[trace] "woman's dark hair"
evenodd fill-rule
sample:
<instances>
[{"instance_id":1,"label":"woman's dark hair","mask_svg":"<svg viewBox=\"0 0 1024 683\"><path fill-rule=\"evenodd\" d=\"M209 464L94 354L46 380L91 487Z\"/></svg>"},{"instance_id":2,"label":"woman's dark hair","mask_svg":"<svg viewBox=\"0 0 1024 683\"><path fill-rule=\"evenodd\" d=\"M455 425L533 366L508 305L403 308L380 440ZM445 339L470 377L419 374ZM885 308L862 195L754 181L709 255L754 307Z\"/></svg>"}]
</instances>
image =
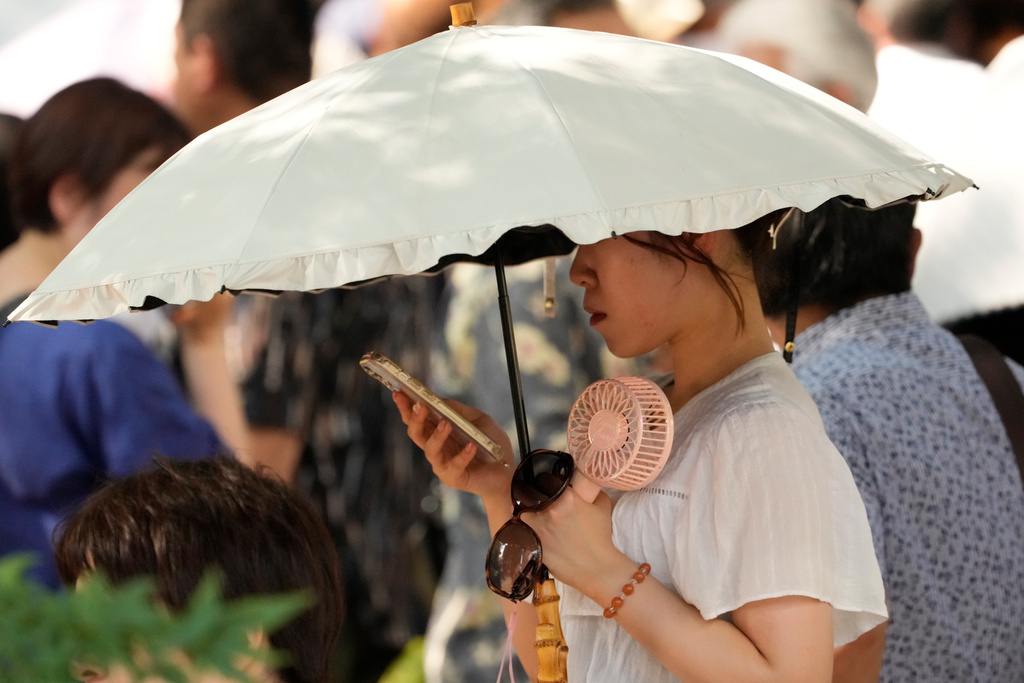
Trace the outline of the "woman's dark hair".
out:
<instances>
[{"instance_id":1,"label":"woman's dark hair","mask_svg":"<svg viewBox=\"0 0 1024 683\"><path fill-rule=\"evenodd\" d=\"M706 267L718 285L730 300L737 317L737 331L742 331L744 324L744 307L739 290L732 276L714 262L696 243L699 233L685 232L675 237L653 232L653 242L640 240L628 234L623 235L624 239L638 245L679 260L684 266L684 272L691 262ZM780 221L788 209L783 209L769 213L739 228L733 230L742 254L751 261L756 269L757 261L754 257L755 253L769 238L769 229Z\"/></svg>"},{"instance_id":2,"label":"woman's dark hair","mask_svg":"<svg viewBox=\"0 0 1024 683\"><path fill-rule=\"evenodd\" d=\"M60 177L70 174L77 178L90 199L99 196L119 172L127 167L143 152L155 148L160 154L158 161L164 161L188 142L189 136L182 124L157 101L110 78L96 78L74 84L55 94L33 115L21 125L11 153L9 175L12 208L16 225L20 230L29 229L50 232L56 228L56 220L50 209L49 196L51 188Z\"/></svg>"},{"instance_id":3,"label":"woman's dark hair","mask_svg":"<svg viewBox=\"0 0 1024 683\"><path fill-rule=\"evenodd\" d=\"M799 305L816 304L835 311L846 308L868 297L901 293L910 290L912 270L912 235L916 204L907 202L876 209L860 208L841 198L836 198L807 213L796 211L779 231L774 250L769 241L760 245L754 256L755 274L763 311L766 315L775 316L785 313L794 293L793 272L799 273L795 291Z\"/></svg>"},{"instance_id":4,"label":"woman's dark hair","mask_svg":"<svg viewBox=\"0 0 1024 683\"><path fill-rule=\"evenodd\" d=\"M949 32L944 43L958 56L976 61L986 66L995 56L999 49L1003 47L1005 36L1018 36L1024 32L1024 2L1020 0L958 0L954 5Z\"/></svg>"},{"instance_id":5,"label":"woman's dark hair","mask_svg":"<svg viewBox=\"0 0 1024 683\"><path fill-rule=\"evenodd\" d=\"M0 250L4 249L16 240L18 235L14 225L10 199L8 166L14 139L18 129L23 123L22 119L13 115L0 113Z\"/></svg>"},{"instance_id":6,"label":"woman's dark hair","mask_svg":"<svg viewBox=\"0 0 1024 683\"><path fill-rule=\"evenodd\" d=\"M192 460L158 458L153 468L106 484L58 527L55 537L56 564L62 580L71 587L80 576L99 569L115 584L137 577L154 576L160 600L174 610L183 608L207 569L219 569L225 599L308 590L316 597L312 608L269 636L272 646L288 654L290 661L277 674L289 683L327 683L330 655L341 625L342 592L338 557L325 524L310 503L280 480L257 472L229 457Z\"/></svg>"}]
</instances>

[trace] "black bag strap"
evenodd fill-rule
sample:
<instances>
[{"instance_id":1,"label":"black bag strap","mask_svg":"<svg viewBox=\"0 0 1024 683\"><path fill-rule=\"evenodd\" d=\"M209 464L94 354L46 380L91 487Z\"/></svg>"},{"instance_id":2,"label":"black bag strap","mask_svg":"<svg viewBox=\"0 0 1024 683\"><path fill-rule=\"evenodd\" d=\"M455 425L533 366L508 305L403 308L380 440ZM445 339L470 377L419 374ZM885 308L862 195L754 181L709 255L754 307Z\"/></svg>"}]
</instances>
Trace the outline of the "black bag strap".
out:
<instances>
[{"instance_id":1,"label":"black bag strap","mask_svg":"<svg viewBox=\"0 0 1024 683\"><path fill-rule=\"evenodd\" d=\"M1022 477L1024 481L1024 394L1003 355L995 346L983 339L974 335L964 334L958 336L979 374L983 380L994 402L1010 440Z\"/></svg>"}]
</instances>

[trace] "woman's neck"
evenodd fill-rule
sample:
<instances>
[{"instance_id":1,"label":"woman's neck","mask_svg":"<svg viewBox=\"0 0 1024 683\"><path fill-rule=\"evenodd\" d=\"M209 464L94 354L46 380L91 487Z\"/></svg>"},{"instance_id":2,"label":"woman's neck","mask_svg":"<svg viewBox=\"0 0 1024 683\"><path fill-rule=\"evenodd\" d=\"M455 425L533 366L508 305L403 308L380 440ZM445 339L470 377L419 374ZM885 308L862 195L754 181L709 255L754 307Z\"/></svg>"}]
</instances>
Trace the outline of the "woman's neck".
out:
<instances>
[{"instance_id":1,"label":"woman's neck","mask_svg":"<svg viewBox=\"0 0 1024 683\"><path fill-rule=\"evenodd\" d=\"M62 232L45 233L35 230L25 230L18 240L0 253L0 301L6 301L12 298L35 290L74 247Z\"/></svg>"},{"instance_id":2,"label":"woman's neck","mask_svg":"<svg viewBox=\"0 0 1024 683\"><path fill-rule=\"evenodd\" d=\"M743 326L738 329L735 315L723 316L705 326L701 326L685 337L671 342L669 347L674 380L667 395L674 411L678 411L695 396L707 388L720 381L749 361L774 351L770 334L756 295L752 298L744 296ZM731 306L727 311L733 313Z\"/></svg>"}]
</instances>

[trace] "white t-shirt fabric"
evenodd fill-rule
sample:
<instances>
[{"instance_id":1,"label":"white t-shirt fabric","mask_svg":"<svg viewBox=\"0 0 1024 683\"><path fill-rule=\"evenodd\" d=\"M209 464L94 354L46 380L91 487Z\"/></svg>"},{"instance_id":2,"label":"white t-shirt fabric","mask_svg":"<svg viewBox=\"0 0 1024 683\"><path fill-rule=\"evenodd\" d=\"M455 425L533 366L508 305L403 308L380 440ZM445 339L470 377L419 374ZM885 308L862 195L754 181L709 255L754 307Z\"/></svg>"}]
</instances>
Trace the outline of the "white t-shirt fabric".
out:
<instances>
[{"instance_id":1,"label":"white t-shirt fabric","mask_svg":"<svg viewBox=\"0 0 1024 683\"><path fill-rule=\"evenodd\" d=\"M814 403L778 352L752 360L693 398L675 415L672 454L658 478L643 489L621 493L613 510L613 541L630 558L651 564L653 576L699 610L705 619L726 618L732 610L753 601L791 595L810 596L831 604L835 646L846 644L887 619L884 590L865 509L848 466L827 437ZM677 681L613 619L603 618L603 607L560 582L562 626L569 649L568 670L570 682Z\"/></svg>"}]
</instances>

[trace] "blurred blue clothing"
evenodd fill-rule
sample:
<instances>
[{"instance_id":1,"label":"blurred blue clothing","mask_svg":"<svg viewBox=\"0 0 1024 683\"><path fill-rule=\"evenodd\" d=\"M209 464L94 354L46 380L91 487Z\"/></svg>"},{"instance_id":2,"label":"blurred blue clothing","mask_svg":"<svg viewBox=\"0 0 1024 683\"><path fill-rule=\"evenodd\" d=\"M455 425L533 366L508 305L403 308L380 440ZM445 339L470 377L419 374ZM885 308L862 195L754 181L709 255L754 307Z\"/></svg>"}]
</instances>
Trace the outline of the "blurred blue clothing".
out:
<instances>
[{"instance_id":1,"label":"blurred blue clothing","mask_svg":"<svg viewBox=\"0 0 1024 683\"><path fill-rule=\"evenodd\" d=\"M84 325L65 323L54 329L20 321L0 330L0 556L13 552L34 552L40 560L31 576L48 587L60 586L51 548L51 538L55 525L107 479L131 473L148 464L155 453L171 457L198 458L226 452L212 426L191 409L171 372L130 332L119 325L102 321Z\"/></svg>"},{"instance_id":2,"label":"blurred blue clothing","mask_svg":"<svg viewBox=\"0 0 1024 683\"><path fill-rule=\"evenodd\" d=\"M868 299L828 317L797 336L793 370L815 400L829 437L849 464L865 504L885 587L890 614L880 681L884 683L919 681L1024 681L1024 489L1010 443L991 398L958 339L931 321L920 300L910 292ZM1011 362L1016 380L1024 386L1024 369Z\"/></svg>"}]
</instances>

